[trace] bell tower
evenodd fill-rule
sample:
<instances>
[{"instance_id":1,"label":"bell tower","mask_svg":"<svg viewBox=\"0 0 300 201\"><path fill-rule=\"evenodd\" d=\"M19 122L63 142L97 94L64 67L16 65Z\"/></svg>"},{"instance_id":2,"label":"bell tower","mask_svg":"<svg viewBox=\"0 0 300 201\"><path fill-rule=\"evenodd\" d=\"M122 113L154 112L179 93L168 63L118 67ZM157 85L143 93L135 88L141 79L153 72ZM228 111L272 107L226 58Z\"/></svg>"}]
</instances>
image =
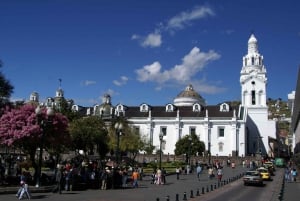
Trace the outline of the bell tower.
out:
<instances>
[{"instance_id":1,"label":"bell tower","mask_svg":"<svg viewBox=\"0 0 300 201\"><path fill-rule=\"evenodd\" d=\"M267 107L266 102L266 86L267 84L266 69L263 63L263 56L259 53L258 48L258 43L256 37L252 33L248 41L248 53L243 58L243 64L242 69L240 74L241 94L241 100L242 106L251 107Z\"/></svg>"},{"instance_id":2,"label":"bell tower","mask_svg":"<svg viewBox=\"0 0 300 201\"><path fill-rule=\"evenodd\" d=\"M258 47L258 41L252 33L248 41L248 52L243 58L243 63L242 68L240 73L241 95L241 105L245 110L246 116L247 114L245 135L246 143L246 154L254 154L258 156L263 155L267 155L272 156L274 151L274 145L268 139L276 139L276 125L274 120L269 120L268 117L267 95L266 91L267 81L267 72L263 62L264 58L259 52Z\"/></svg>"}]
</instances>

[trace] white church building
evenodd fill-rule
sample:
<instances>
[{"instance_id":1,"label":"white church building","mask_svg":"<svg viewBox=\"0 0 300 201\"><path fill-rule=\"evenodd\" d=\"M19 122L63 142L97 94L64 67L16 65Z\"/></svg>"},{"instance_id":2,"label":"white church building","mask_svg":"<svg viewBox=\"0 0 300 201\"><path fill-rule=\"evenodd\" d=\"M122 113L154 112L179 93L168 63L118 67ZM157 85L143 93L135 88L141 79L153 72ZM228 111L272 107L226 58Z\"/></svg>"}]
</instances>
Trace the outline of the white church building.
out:
<instances>
[{"instance_id":1,"label":"white church building","mask_svg":"<svg viewBox=\"0 0 300 201\"><path fill-rule=\"evenodd\" d=\"M205 144L206 151L208 151L214 156L242 156L253 155L259 153L270 156L274 156L274 139L276 139L276 121L268 119L267 93L266 89L267 81L267 72L263 62L264 58L259 52L257 38L252 34L248 41L248 52L242 59L242 68L240 73L241 95L241 105L232 105L226 102L216 105L206 105L204 98L194 90L193 86L189 85L174 98L173 102L162 106L153 106L147 103L142 103L137 106L129 106L122 104L112 105L110 95L104 94L102 104L96 105L92 107L84 107L77 105L73 105L72 109L80 112L86 115L98 115L107 120L120 116L125 118L131 127L135 128L142 136L146 136L158 151L160 147L160 143L159 134L164 134L162 150L164 154L174 154L175 146L176 142L184 136L192 134L196 134ZM56 93L61 96L63 93L60 88L60 93Z\"/></svg>"},{"instance_id":2,"label":"white church building","mask_svg":"<svg viewBox=\"0 0 300 201\"><path fill-rule=\"evenodd\" d=\"M111 98L108 94L104 95L102 104L89 109L88 114L93 115L100 115L104 118L114 118L114 116L121 116L127 119L131 127L135 128L142 135L147 137L151 143L159 150L160 142L159 135L163 132L163 148L162 150L164 154L174 154L175 146L176 142L185 135L196 134L205 144L206 150L215 156L241 156L252 155L258 153L265 155L273 156L274 145L271 140L276 138L276 121L268 119L268 108L266 104L267 96L266 88L267 82L267 72L263 62L264 58L258 51L258 41L252 33L248 41L248 53L243 57L242 68L240 73L241 95L241 104L238 106L233 106L225 102L218 105L206 105L203 97L194 90L192 85L189 85L174 98L173 102L162 106L152 106L151 104L143 103L138 106L127 106L120 103L114 107L111 104ZM74 105L74 109L79 109L79 106Z\"/></svg>"}]
</instances>

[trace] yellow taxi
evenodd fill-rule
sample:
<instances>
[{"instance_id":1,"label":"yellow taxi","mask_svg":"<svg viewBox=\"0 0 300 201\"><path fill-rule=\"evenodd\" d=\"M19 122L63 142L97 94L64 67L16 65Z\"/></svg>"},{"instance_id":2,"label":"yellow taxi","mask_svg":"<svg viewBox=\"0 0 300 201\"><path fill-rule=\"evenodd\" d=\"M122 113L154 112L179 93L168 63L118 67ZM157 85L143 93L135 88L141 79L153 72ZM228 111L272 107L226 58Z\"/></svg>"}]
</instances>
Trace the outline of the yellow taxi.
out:
<instances>
[{"instance_id":1,"label":"yellow taxi","mask_svg":"<svg viewBox=\"0 0 300 201\"><path fill-rule=\"evenodd\" d=\"M260 173L263 180L271 180L271 176L268 170L269 169L263 168L265 167L262 167L255 169Z\"/></svg>"}]
</instances>

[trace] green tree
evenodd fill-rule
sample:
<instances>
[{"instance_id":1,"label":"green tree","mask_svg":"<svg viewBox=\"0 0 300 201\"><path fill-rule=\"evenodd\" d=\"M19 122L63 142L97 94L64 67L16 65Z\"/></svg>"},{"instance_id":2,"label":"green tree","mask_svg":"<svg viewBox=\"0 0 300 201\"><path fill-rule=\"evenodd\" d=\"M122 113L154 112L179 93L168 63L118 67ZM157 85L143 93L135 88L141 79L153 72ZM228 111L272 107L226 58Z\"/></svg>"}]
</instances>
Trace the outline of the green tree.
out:
<instances>
[{"instance_id":1,"label":"green tree","mask_svg":"<svg viewBox=\"0 0 300 201\"><path fill-rule=\"evenodd\" d=\"M7 80L2 72L0 72L0 105L1 107L8 102L8 98L10 98L10 97L13 92L14 87L11 84L9 80ZM3 64L1 60L0 61L0 69L3 65Z\"/></svg>"},{"instance_id":2,"label":"green tree","mask_svg":"<svg viewBox=\"0 0 300 201\"><path fill-rule=\"evenodd\" d=\"M155 149L155 146L151 143L149 139L146 139L145 137L143 138L142 139L144 147L142 149L148 154L152 154Z\"/></svg>"},{"instance_id":3,"label":"green tree","mask_svg":"<svg viewBox=\"0 0 300 201\"><path fill-rule=\"evenodd\" d=\"M187 135L182 138L176 142L175 147L175 155L179 155L186 154L186 159L188 162L188 158L193 155L200 154L205 151L205 146L204 142L199 140L198 136L195 134L190 134L192 135Z\"/></svg>"},{"instance_id":4,"label":"green tree","mask_svg":"<svg viewBox=\"0 0 300 201\"><path fill-rule=\"evenodd\" d=\"M74 104L73 100L68 100L68 102L65 98L61 98L60 100L60 104L58 109L57 107L56 110L66 116L69 120L71 122L76 119L79 119L80 117L80 115L78 111L73 111L72 109L72 105Z\"/></svg>"},{"instance_id":5,"label":"green tree","mask_svg":"<svg viewBox=\"0 0 300 201\"><path fill-rule=\"evenodd\" d=\"M106 129L105 125L103 121L100 117L96 116L90 116L84 118L76 119L72 122L70 123L69 128L73 144L73 148L77 150L83 150L85 153L94 154L95 147L96 148L99 155L102 159L108 152L108 143L107 145L108 137L108 133Z\"/></svg>"},{"instance_id":6,"label":"green tree","mask_svg":"<svg viewBox=\"0 0 300 201\"><path fill-rule=\"evenodd\" d=\"M128 122L125 119L121 118L117 118L116 120L112 122L112 125L109 132L110 140L109 146L111 150L111 154L115 154L117 149L118 134L119 136L119 151L120 155L125 155L125 154L132 160L130 161L134 161L139 151L142 151L145 146L140 134L137 130L128 126ZM116 128L114 127L117 123L121 123L122 127L121 132L117 132Z\"/></svg>"}]
</instances>

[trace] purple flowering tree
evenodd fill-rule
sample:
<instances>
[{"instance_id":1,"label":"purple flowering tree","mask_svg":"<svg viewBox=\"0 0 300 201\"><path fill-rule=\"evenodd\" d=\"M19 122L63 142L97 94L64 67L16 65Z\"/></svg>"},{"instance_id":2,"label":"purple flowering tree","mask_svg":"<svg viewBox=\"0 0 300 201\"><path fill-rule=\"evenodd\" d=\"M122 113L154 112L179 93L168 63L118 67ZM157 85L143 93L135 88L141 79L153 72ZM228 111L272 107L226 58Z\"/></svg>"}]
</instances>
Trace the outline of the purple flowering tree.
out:
<instances>
[{"instance_id":1,"label":"purple flowering tree","mask_svg":"<svg viewBox=\"0 0 300 201\"><path fill-rule=\"evenodd\" d=\"M68 130L68 120L65 116L60 113L54 113L50 120L46 113L46 108L42 108L41 112L38 119L36 112L35 114L36 105L27 104L18 108L7 108L4 113L0 118L0 144L15 148L20 149L23 153L28 155L33 167L35 170L35 179L36 175L38 166L35 159L36 152L43 141L43 148L48 151L49 149L53 150L57 149L57 152L60 152L61 147L70 144L70 136ZM41 122L48 122L42 126Z\"/></svg>"}]
</instances>

